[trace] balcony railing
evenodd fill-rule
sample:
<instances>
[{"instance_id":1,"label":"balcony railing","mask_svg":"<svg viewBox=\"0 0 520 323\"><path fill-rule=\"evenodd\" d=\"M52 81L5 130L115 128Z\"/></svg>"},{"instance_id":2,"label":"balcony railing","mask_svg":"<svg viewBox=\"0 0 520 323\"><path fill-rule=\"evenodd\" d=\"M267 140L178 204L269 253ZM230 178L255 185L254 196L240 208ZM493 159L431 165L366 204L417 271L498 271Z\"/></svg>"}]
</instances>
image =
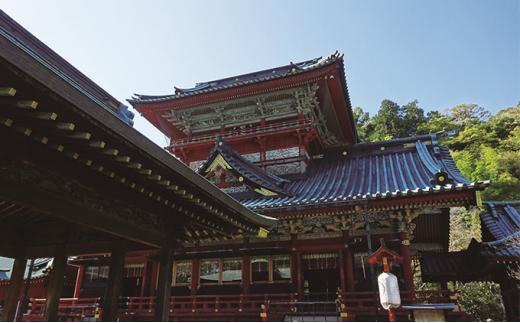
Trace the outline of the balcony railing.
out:
<instances>
[{"instance_id":1,"label":"balcony railing","mask_svg":"<svg viewBox=\"0 0 520 323\"><path fill-rule=\"evenodd\" d=\"M285 316L339 316L346 313L351 317L355 317L359 315L386 315L386 311L380 307L378 293L368 292L341 292L334 295L325 295L313 294L300 296L295 293L265 294L215 295L171 296L169 306L171 319L182 317L223 317L247 317L259 319L262 312L270 319L283 320ZM59 320L70 321L97 320L96 313L100 312L100 298L66 298L60 300L59 311ZM120 303L119 316L120 320L132 321L153 319L155 308L155 297L122 297ZM457 303L456 292L443 290L441 291L417 291L413 293L401 292L402 305L432 303ZM45 299L31 299L32 304L28 313L23 316L25 321L39 321L43 317L45 308ZM403 309L397 309L396 314L405 318L408 312Z\"/></svg>"},{"instance_id":2,"label":"balcony railing","mask_svg":"<svg viewBox=\"0 0 520 323\"><path fill-rule=\"evenodd\" d=\"M61 298L59 305L58 316L60 321L75 321L96 320L97 315L99 315L101 311L101 302L100 298ZM31 298L30 301L27 313L24 314L23 319L25 321L42 321L45 313L46 299Z\"/></svg>"},{"instance_id":3,"label":"balcony railing","mask_svg":"<svg viewBox=\"0 0 520 323\"><path fill-rule=\"evenodd\" d=\"M261 133L265 134L275 132L282 130L289 130L308 127L312 125L311 121L305 120L297 120L271 124L249 128L238 129L225 131L224 133L216 133L205 135L200 135L189 138L185 138L175 139L171 141L171 145L165 148L174 148L188 144L215 141L218 136L224 139L232 137L235 138L245 136L255 135Z\"/></svg>"}]
</instances>

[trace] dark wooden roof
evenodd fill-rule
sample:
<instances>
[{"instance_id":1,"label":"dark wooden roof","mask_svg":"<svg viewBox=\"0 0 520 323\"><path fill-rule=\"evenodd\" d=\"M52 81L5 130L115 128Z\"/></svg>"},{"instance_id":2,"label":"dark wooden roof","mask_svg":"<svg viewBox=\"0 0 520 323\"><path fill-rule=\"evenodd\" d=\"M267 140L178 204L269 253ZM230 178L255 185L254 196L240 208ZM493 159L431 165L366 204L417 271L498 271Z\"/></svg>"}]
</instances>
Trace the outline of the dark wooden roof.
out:
<instances>
[{"instance_id":1,"label":"dark wooden roof","mask_svg":"<svg viewBox=\"0 0 520 323\"><path fill-rule=\"evenodd\" d=\"M420 263L422 280L430 282L445 281L457 281L462 280L475 270L475 267L470 264L468 260L470 256L467 251L460 251L458 252L423 252L422 254Z\"/></svg>"},{"instance_id":2,"label":"dark wooden roof","mask_svg":"<svg viewBox=\"0 0 520 323\"><path fill-rule=\"evenodd\" d=\"M480 216L483 230L490 234L492 239L482 243L487 253L491 256L502 258L512 258L517 257L520 262L520 201L488 201L483 204L486 206L486 211L482 212Z\"/></svg>"},{"instance_id":3,"label":"dark wooden roof","mask_svg":"<svg viewBox=\"0 0 520 323\"><path fill-rule=\"evenodd\" d=\"M480 217L483 225L489 232L494 240L499 240L507 237L520 231L520 201L487 201L483 203L486 207L486 212L481 213Z\"/></svg>"},{"instance_id":4,"label":"dark wooden roof","mask_svg":"<svg viewBox=\"0 0 520 323\"><path fill-rule=\"evenodd\" d=\"M0 80L3 86L21 87L12 100L30 100L41 99L43 103L21 115L18 110L6 108L4 112L9 114L4 130L16 137L16 129L29 129L25 136L19 136L20 140L38 139L30 142L40 142L43 147L60 147L64 159L71 157L79 164L87 165L86 172L90 171L94 174L102 174L113 183L118 182L122 191L128 189L145 194L149 201L161 207L168 207L173 217L193 216L194 222L198 218L205 218L197 224L217 222L226 224L220 229L235 231L241 228L253 232L255 227L269 227L275 224L275 220L254 213L214 186L133 128L118 115L117 106L119 102L111 97L102 89L43 44L0 10ZM76 129L69 134L44 131L55 128L56 114L61 124L75 125ZM55 116L53 120L43 120L25 115L33 111ZM68 138L82 135L82 140ZM185 207L189 205L195 208L189 212ZM130 176L130 170L135 174Z\"/></svg>"},{"instance_id":5,"label":"dark wooden roof","mask_svg":"<svg viewBox=\"0 0 520 323\"><path fill-rule=\"evenodd\" d=\"M320 156L315 156L305 173L300 176L286 177L291 180L281 186L288 195L284 196L246 198L241 200L244 205L252 209L265 209L312 205L321 205L338 203L357 200L373 200L467 190L482 189L489 185L489 181L471 182L464 178L456 166L447 148L438 145L436 134L355 145L330 150ZM447 179L444 185L438 185L435 177L444 174Z\"/></svg>"},{"instance_id":6,"label":"dark wooden roof","mask_svg":"<svg viewBox=\"0 0 520 323\"><path fill-rule=\"evenodd\" d=\"M264 70L207 82L198 83L192 88L183 89L175 87L175 93L166 95L147 95L135 94L133 98L127 101L133 104L136 103L148 103L165 101L211 92L261 82L290 76L306 72L321 67L332 64L338 61L343 62L343 55L339 55L337 52L326 58L320 57L296 63L291 63L286 65Z\"/></svg>"},{"instance_id":7,"label":"dark wooden roof","mask_svg":"<svg viewBox=\"0 0 520 323\"><path fill-rule=\"evenodd\" d=\"M484 235L490 235L491 240L479 242L473 239L466 250L457 252L433 253L421 253L421 272L425 281L468 281L474 279L483 279L497 266L497 262L520 262L520 201L489 201L484 203L486 210L480 214Z\"/></svg>"}]
</instances>

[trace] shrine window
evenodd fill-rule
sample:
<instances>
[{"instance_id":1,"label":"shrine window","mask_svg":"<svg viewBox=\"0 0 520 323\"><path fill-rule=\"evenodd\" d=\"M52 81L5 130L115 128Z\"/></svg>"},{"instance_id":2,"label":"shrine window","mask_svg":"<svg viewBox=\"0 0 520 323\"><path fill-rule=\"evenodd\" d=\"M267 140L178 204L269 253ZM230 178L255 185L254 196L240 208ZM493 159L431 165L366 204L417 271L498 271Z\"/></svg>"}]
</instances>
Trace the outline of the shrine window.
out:
<instances>
[{"instance_id":1,"label":"shrine window","mask_svg":"<svg viewBox=\"0 0 520 323\"><path fill-rule=\"evenodd\" d=\"M219 282L220 270L220 263L219 259L214 259L216 260L205 260L201 261L200 266L200 283L203 284L216 284Z\"/></svg>"},{"instance_id":2,"label":"shrine window","mask_svg":"<svg viewBox=\"0 0 520 323\"><path fill-rule=\"evenodd\" d=\"M240 259L224 259L222 262L222 275L221 279L222 283L233 282L241 282L242 278L242 260Z\"/></svg>"},{"instance_id":3,"label":"shrine window","mask_svg":"<svg viewBox=\"0 0 520 323\"><path fill-rule=\"evenodd\" d=\"M174 263L172 285L175 286L184 286L189 285L191 284L192 274L192 261L188 260L189 261L178 261Z\"/></svg>"},{"instance_id":4,"label":"shrine window","mask_svg":"<svg viewBox=\"0 0 520 323\"><path fill-rule=\"evenodd\" d=\"M268 282L270 277L269 272L269 257L265 256L267 257L253 257L252 256L251 261L252 271L251 269L252 282Z\"/></svg>"},{"instance_id":5,"label":"shrine window","mask_svg":"<svg viewBox=\"0 0 520 323\"><path fill-rule=\"evenodd\" d=\"M273 256L273 262L272 260L273 266L273 281L290 281L291 279L291 268L290 257L288 256Z\"/></svg>"},{"instance_id":6,"label":"shrine window","mask_svg":"<svg viewBox=\"0 0 520 323\"><path fill-rule=\"evenodd\" d=\"M99 281L106 280L108 279L109 271L109 266L87 266L85 269L85 276L84 276L86 281Z\"/></svg>"},{"instance_id":7,"label":"shrine window","mask_svg":"<svg viewBox=\"0 0 520 323\"><path fill-rule=\"evenodd\" d=\"M270 282L282 282L291 280L291 263L289 255L282 255L278 256L267 256L251 257L251 275L253 283Z\"/></svg>"},{"instance_id":8,"label":"shrine window","mask_svg":"<svg viewBox=\"0 0 520 323\"><path fill-rule=\"evenodd\" d=\"M214 259L202 260L200 264L200 284L217 284L240 283L242 280L242 260L239 258L227 258L225 259Z\"/></svg>"},{"instance_id":9,"label":"shrine window","mask_svg":"<svg viewBox=\"0 0 520 323\"><path fill-rule=\"evenodd\" d=\"M124 266L124 270L123 277L128 278L132 278L143 277L144 265L145 264L141 263L139 264L125 264Z\"/></svg>"},{"instance_id":10,"label":"shrine window","mask_svg":"<svg viewBox=\"0 0 520 323\"><path fill-rule=\"evenodd\" d=\"M337 269L338 267L339 256L338 253L314 253L310 254L304 254L302 257L302 265L305 270L320 270Z\"/></svg>"}]
</instances>

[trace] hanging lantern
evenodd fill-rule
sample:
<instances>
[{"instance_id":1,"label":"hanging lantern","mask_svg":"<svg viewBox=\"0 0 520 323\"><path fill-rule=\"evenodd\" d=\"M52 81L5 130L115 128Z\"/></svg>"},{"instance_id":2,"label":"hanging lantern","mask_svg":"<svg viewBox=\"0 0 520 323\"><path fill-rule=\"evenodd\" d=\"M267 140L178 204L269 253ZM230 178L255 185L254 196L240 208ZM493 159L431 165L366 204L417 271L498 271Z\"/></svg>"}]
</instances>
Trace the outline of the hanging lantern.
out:
<instances>
[{"instance_id":1,"label":"hanging lantern","mask_svg":"<svg viewBox=\"0 0 520 323\"><path fill-rule=\"evenodd\" d=\"M378 280L380 299L381 304L384 309L387 310L391 308L396 308L401 305L401 301L398 283L397 277L391 273L387 272L384 272L378 276Z\"/></svg>"}]
</instances>

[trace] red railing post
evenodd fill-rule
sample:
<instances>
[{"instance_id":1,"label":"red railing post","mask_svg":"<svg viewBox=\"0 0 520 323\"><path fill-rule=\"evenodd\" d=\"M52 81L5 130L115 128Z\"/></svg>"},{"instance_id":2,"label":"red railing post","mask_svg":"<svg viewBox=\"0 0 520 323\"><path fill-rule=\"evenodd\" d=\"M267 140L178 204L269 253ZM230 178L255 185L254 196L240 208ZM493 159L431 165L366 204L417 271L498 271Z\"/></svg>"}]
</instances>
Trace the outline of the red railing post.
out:
<instances>
[{"instance_id":1,"label":"red railing post","mask_svg":"<svg viewBox=\"0 0 520 323\"><path fill-rule=\"evenodd\" d=\"M238 311L241 312L243 311L243 303L244 295L242 294L240 294L239 303L239 307Z\"/></svg>"},{"instance_id":2,"label":"red railing post","mask_svg":"<svg viewBox=\"0 0 520 323\"><path fill-rule=\"evenodd\" d=\"M266 322L268 317L267 316L267 306L264 304L262 304L261 307L261 311L260 315L262 322Z\"/></svg>"}]
</instances>

